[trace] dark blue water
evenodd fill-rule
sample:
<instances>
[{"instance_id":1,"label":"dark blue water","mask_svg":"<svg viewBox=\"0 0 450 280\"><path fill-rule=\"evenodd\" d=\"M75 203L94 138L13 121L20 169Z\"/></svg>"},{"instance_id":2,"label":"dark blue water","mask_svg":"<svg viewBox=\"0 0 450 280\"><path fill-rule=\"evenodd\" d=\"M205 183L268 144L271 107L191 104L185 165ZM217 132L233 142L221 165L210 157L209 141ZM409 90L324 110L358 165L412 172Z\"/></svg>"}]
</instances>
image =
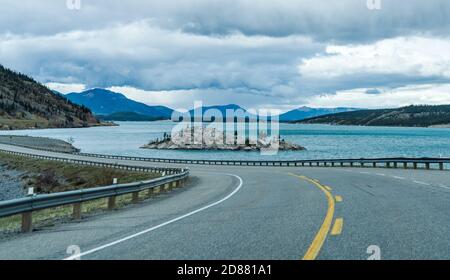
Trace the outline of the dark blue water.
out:
<instances>
[{"instance_id":1,"label":"dark blue water","mask_svg":"<svg viewBox=\"0 0 450 280\"><path fill-rule=\"evenodd\" d=\"M158 137L162 137L164 132L170 132L174 124L166 121L159 122L119 122L119 127L100 127L77 129L54 129L14 131L2 132L2 134L9 134L52 137L66 140L71 137L75 140L74 145L84 152L141 156L148 157L176 158L217 159L243 159L282 160L332 158L390 157L450 157L450 128L405 128L383 127L366 127L315 125L281 124L280 129L281 136L288 141L294 142L307 148L307 151L281 152L274 156L263 156L258 152L224 151L175 151L138 149L139 147Z\"/></svg>"}]
</instances>

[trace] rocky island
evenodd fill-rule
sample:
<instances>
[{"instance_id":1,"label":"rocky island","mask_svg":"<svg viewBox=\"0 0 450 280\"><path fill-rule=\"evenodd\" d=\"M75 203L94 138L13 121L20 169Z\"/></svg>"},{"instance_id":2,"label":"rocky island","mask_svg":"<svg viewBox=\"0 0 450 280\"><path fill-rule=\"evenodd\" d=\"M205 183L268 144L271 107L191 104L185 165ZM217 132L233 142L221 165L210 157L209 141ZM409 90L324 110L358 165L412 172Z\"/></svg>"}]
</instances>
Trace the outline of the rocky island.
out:
<instances>
[{"instance_id":1,"label":"rocky island","mask_svg":"<svg viewBox=\"0 0 450 280\"><path fill-rule=\"evenodd\" d=\"M165 133L161 140L158 138L143 146L140 148L151 149L182 150L220 150L243 151L258 151L272 149L276 149L282 151L298 151L305 150L307 149L297 144L288 142L278 137L269 137L264 133L260 132L256 137L241 136L236 133L225 133L214 128L203 128L205 127L195 128L192 127L183 129L171 135Z\"/></svg>"}]
</instances>

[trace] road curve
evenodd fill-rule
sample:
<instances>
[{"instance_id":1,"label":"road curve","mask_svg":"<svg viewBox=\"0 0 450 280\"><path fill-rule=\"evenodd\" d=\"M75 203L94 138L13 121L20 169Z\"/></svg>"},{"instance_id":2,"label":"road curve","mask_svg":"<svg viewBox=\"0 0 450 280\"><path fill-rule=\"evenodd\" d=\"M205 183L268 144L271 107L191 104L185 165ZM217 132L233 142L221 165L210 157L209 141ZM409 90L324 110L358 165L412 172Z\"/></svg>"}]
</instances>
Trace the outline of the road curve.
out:
<instances>
[{"instance_id":1,"label":"road curve","mask_svg":"<svg viewBox=\"0 0 450 280\"><path fill-rule=\"evenodd\" d=\"M193 165L191 169L192 181L187 187L142 203L109 213L88 216L79 221L41 229L30 234L20 234L13 238L0 240L0 259L68 259L67 248L73 244L81 248L81 259L301 259L309 256L313 259L366 259L374 255L379 247L381 259L450 259L450 221L450 172L440 171L356 168L247 167ZM40 151L0 144L1 149L70 158L80 158L97 162L119 163L140 166L180 166L145 162L91 158L74 155Z\"/></svg>"}]
</instances>

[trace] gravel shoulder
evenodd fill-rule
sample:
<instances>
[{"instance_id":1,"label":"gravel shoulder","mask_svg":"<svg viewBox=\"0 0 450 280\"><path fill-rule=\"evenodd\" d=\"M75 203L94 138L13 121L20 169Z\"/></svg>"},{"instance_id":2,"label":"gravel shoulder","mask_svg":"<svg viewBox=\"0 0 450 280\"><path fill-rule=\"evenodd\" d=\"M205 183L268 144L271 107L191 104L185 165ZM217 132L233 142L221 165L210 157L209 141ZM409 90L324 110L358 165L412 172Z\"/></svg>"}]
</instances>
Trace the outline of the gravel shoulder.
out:
<instances>
[{"instance_id":1,"label":"gravel shoulder","mask_svg":"<svg viewBox=\"0 0 450 280\"><path fill-rule=\"evenodd\" d=\"M0 201L14 199L18 198L23 197L24 193L24 189L25 185L22 179L23 172L16 170L8 169L0 160Z\"/></svg>"}]
</instances>

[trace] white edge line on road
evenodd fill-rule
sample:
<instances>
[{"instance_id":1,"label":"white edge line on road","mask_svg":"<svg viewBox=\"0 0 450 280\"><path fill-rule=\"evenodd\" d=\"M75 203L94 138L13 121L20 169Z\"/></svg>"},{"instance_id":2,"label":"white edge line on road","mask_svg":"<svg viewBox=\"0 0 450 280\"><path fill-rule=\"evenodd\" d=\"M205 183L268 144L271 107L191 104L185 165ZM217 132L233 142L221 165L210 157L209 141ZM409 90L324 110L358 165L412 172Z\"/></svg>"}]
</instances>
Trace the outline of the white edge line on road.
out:
<instances>
[{"instance_id":1,"label":"white edge line on road","mask_svg":"<svg viewBox=\"0 0 450 280\"><path fill-rule=\"evenodd\" d=\"M442 185L441 185L436 186L442 188L446 189L450 189L450 187L449 187Z\"/></svg>"},{"instance_id":2,"label":"white edge line on road","mask_svg":"<svg viewBox=\"0 0 450 280\"><path fill-rule=\"evenodd\" d=\"M115 241L103 245L79 254L73 255L62 260L74 260L93 253L115 245L145 234L155 230L188 217L205 210L209 208L213 207L227 200L236 194L241 188L243 184L242 178L236 175L232 174L223 174L234 177L239 180L239 185L228 195L220 200L208 205L188 213L160 224L147 229Z\"/></svg>"},{"instance_id":3,"label":"white edge line on road","mask_svg":"<svg viewBox=\"0 0 450 280\"><path fill-rule=\"evenodd\" d=\"M450 187L448 187L444 185L434 185L427 183L419 181L412 181L415 183L421 185L428 186L434 188L441 188L443 189L450 190Z\"/></svg>"},{"instance_id":4,"label":"white edge line on road","mask_svg":"<svg viewBox=\"0 0 450 280\"><path fill-rule=\"evenodd\" d=\"M414 180L413 182L417 184L430 186L432 185L424 182Z\"/></svg>"}]
</instances>

